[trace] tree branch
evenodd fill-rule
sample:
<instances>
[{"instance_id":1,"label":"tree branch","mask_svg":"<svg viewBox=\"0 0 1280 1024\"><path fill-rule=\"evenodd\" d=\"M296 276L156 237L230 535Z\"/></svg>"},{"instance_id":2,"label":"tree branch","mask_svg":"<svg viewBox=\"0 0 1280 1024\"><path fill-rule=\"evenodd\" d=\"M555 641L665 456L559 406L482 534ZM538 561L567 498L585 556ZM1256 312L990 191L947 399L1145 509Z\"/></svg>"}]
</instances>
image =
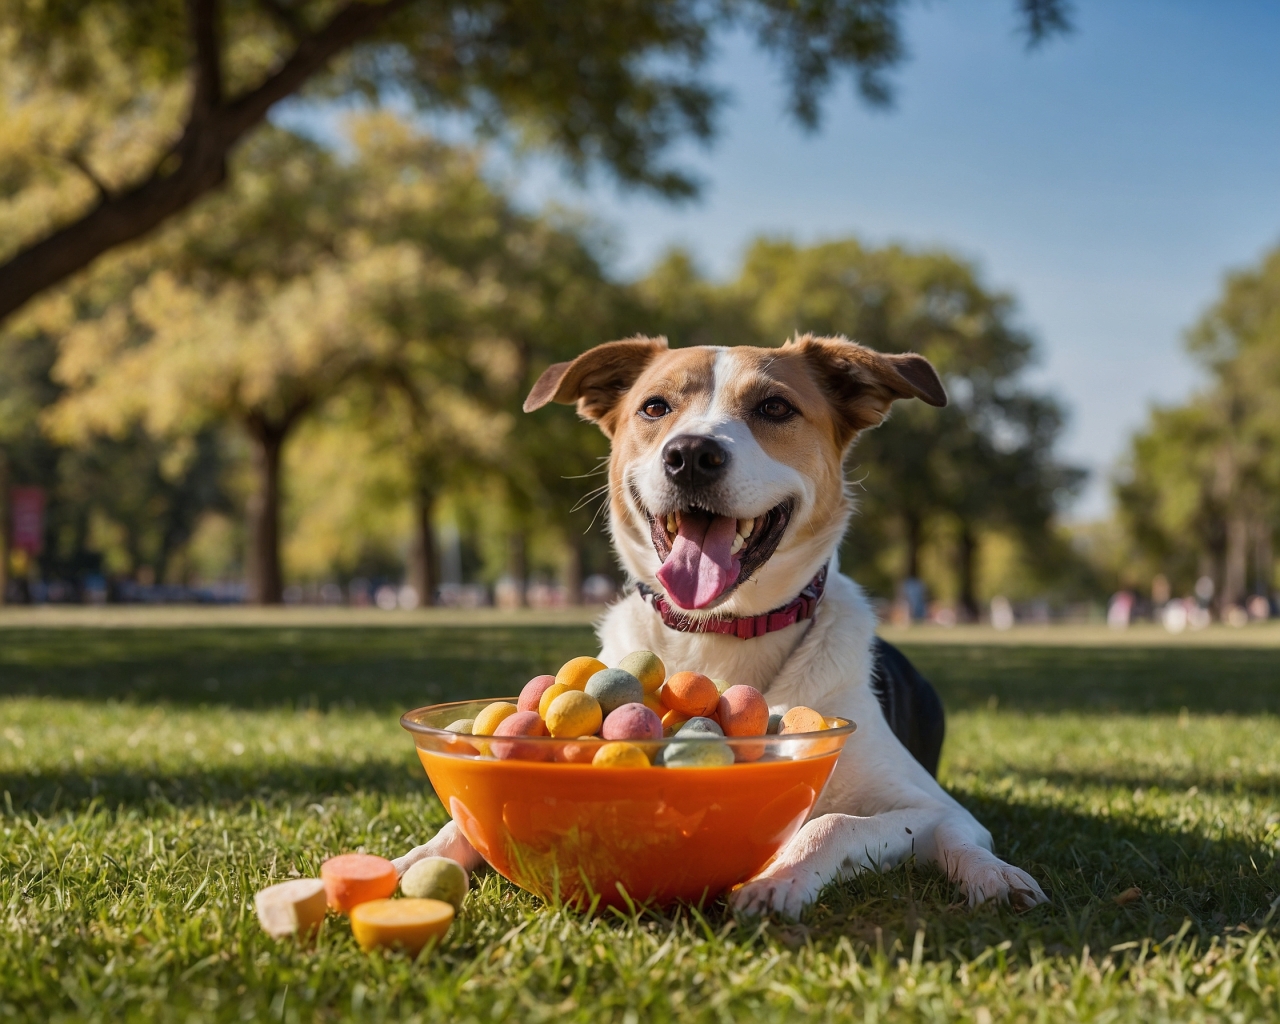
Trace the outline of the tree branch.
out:
<instances>
[{"instance_id":1,"label":"tree branch","mask_svg":"<svg viewBox=\"0 0 1280 1024\"><path fill-rule=\"evenodd\" d=\"M306 29L297 12L291 9L279 0L258 0L261 7L297 42L301 42L306 36Z\"/></svg>"},{"instance_id":2,"label":"tree branch","mask_svg":"<svg viewBox=\"0 0 1280 1024\"><path fill-rule=\"evenodd\" d=\"M107 202L112 198L112 194L105 184L92 168L87 159L80 151L76 150L63 155L64 159L84 175L94 187L98 194L100 202Z\"/></svg>"},{"instance_id":3,"label":"tree branch","mask_svg":"<svg viewBox=\"0 0 1280 1024\"><path fill-rule=\"evenodd\" d=\"M224 181L226 159L234 145L264 118L274 104L298 91L334 57L379 29L385 21L415 0L351 0L336 12L324 26L304 38L285 62L259 85L234 100L223 102L219 59L209 60L217 44L217 0L189 0L192 36L196 51L191 111L181 139L139 184L112 194L75 221L22 248L0 267L0 322L45 289L56 285L117 245L136 240Z\"/></svg>"}]
</instances>

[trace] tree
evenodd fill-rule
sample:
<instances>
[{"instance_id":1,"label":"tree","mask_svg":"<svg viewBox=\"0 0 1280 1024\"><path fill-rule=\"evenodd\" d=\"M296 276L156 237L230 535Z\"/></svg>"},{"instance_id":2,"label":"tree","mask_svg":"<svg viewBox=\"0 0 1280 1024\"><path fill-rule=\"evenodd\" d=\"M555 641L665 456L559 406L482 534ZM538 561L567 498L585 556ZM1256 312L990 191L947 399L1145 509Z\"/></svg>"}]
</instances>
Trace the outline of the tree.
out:
<instances>
[{"instance_id":1,"label":"tree","mask_svg":"<svg viewBox=\"0 0 1280 1024\"><path fill-rule=\"evenodd\" d=\"M1019 379L1035 351L1030 337L1013 325L1013 300L985 288L972 266L942 251L911 251L895 245L873 250L852 239L804 247L785 241L759 240L750 247L738 280L717 289L697 280L681 256L670 257L639 288L656 305L655 322L668 324L681 342L699 335L712 343L777 344L794 333L845 335L883 351L917 351L930 358L946 382L952 402L941 411L911 403L893 413L885 425L864 435L855 450L856 473L867 481L858 518L846 546L846 557L866 563L897 533L906 552L901 572L910 578L922 575L920 554L930 534L948 530L954 537L955 576L962 610L976 617L979 530L1005 527L1022 538L1030 552L1043 547L1057 506L1081 482L1082 472L1058 463L1052 451L1062 424L1061 410L1050 398L1029 392Z\"/></svg>"},{"instance_id":2,"label":"tree","mask_svg":"<svg viewBox=\"0 0 1280 1024\"><path fill-rule=\"evenodd\" d=\"M601 0L434 4L421 0L86 0L0 0L0 64L6 67L0 93L0 181L23 211L24 230L0 248L0 320L117 246L139 239L226 181L233 151L281 101L296 95L406 95L423 110L468 114L487 132L507 132L561 154L580 174L593 164L605 165L624 182L679 196L694 190L689 178L660 159L667 146L682 135L710 138L721 96L704 75L717 33L744 28L783 63L793 114L805 125L817 124L820 98L835 74L850 72L867 100L883 103L890 94L885 72L901 58L899 0L728 0L714 5L692 0ZM1018 0L1027 37L1034 43L1066 28L1066 0Z\"/></svg>"}]
</instances>

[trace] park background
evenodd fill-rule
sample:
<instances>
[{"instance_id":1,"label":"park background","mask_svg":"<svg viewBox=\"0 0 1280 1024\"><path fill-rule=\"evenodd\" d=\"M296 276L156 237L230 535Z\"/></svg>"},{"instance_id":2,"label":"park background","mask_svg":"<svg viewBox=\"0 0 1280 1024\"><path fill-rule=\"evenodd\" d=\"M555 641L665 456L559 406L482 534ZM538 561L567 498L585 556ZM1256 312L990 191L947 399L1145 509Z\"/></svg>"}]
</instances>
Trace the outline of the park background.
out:
<instances>
[{"instance_id":1,"label":"park background","mask_svg":"<svg viewBox=\"0 0 1280 1024\"><path fill-rule=\"evenodd\" d=\"M174 1020L1252 1020L1279 1017L1280 635L1274 596L1280 497L1279 15L1270 3L1016 0L596 0L428 4L420 0L0 0L0 646L0 1017L25 1021ZM514 693L530 677L597 648L590 624L623 584L594 502L605 439L563 407L524 417L519 404L544 365L638 331L684 343L778 344L795 331L834 333L932 358L953 397L945 411L904 404L850 456L860 511L840 553L899 645L940 691L949 717L940 781L990 828L998 851L1041 881L1053 902L1024 915L996 905L971 911L946 877L920 864L831 883L799 921L737 919L721 902L589 919L481 872L449 938L421 958L364 955L335 918L312 949L269 941L253 919L252 893L352 848L396 857L446 822L397 719L410 706Z\"/></svg>"}]
</instances>

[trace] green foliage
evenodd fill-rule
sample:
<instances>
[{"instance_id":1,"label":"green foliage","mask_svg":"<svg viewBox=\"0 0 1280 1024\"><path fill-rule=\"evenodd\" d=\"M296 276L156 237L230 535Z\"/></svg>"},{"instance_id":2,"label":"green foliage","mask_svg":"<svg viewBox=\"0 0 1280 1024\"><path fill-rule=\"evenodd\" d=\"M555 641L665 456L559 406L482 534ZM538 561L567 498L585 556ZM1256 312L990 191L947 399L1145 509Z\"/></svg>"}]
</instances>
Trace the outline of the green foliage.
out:
<instances>
[{"instance_id":1,"label":"green foliage","mask_svg":"<svg viewBox=\"0 0 1280 1024\"><path fill-rule=\"evenodd\" d=\"M1240 603L1248 592L1270 593L1274 582L1273 543L1280 513L1280 417L1280 248L1268 254L1257 268L1229 275L1221 298L1188 333L1187 346L1209 373L1209 384L1183 406L1153 408L1148 425L1136 435L1115 484L1120 513L1140 560L1130 582L1145 585L1156 572L1164 573L1177 588L1186 591L1198 575L1207 574L1216 581L1222 607Z\"/></svg>"},{"instance_id":2,"label":"green foliage","mask_svg":"<svg viewBox=\"0 0 1280 1024\"><path fill-rule=\"evenodd\" d=\"M941 875L916 866L830 885L800 924L734 918L722 905L592 919L544 906L491 873L478 875L457 924L439 947L421 958L359 952L342 918L330 918L313 950L273 942L259 931L250 903L255 889L349 849L396 856L445 822L395 715L415 702L504 692L591 642L585 628L282 629L265 619L259 629L6 631L0 650L0 892L9 925L0 952L0 1008L15 1020L149 1019L163 1021L280 1020L822 1020L953 1021L1022 1019L1251 1020L1276 1016L1280 953L1273 936L1280 726L1253 698L1275 699L1276 649L1193 648L918 644L909 649L960 710L951 714L943 780L992 829L998 848L1046 882L1054 903L1025 915L992 906L971 912ZM1166 699L1169 684L1194 696L1194 713L1179 713ZM1207 670L1232 686L1204 687Z\"/></svg>"}]
</instances>

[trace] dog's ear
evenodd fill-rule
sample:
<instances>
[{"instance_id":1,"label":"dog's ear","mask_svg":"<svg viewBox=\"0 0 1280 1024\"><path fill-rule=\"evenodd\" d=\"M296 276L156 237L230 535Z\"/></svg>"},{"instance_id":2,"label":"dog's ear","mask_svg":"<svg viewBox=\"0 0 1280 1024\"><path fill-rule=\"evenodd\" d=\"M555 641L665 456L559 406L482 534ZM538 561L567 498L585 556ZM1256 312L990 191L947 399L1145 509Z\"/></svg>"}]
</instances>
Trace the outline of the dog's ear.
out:
<instances>
[{"instance_id":1,"label":"dog's ear","mask_svg":"<svg viewBox=\"0 0 1280 1024\"><path fill-rule=\"evenodd\" d=\"M893 402L898 399L917 398L935 407L945 407L948 399L940 378L931 363L923 356L912 353L882 353L840 337L821 338L805 335L789 340L783 348L793 350L807 360L820 384L831 399L846 441L858 432L879 425L886 417Z\"/></svg>"},{"instance_id":2,"label":"dog's ear","mask_svg":"<svg viewBox=\"0 0 1280 1024\"><path fill-rule=\"evenodd\" d=\"M638 337L597 345L572 361L554 364L544 370L523 404L524 412L532 412L551 402L576 405L580 416L598 424L607 435L612 437L617 403L630 389L646 366L668 348L667 338Z\"/></svg>"}]
</instances>

